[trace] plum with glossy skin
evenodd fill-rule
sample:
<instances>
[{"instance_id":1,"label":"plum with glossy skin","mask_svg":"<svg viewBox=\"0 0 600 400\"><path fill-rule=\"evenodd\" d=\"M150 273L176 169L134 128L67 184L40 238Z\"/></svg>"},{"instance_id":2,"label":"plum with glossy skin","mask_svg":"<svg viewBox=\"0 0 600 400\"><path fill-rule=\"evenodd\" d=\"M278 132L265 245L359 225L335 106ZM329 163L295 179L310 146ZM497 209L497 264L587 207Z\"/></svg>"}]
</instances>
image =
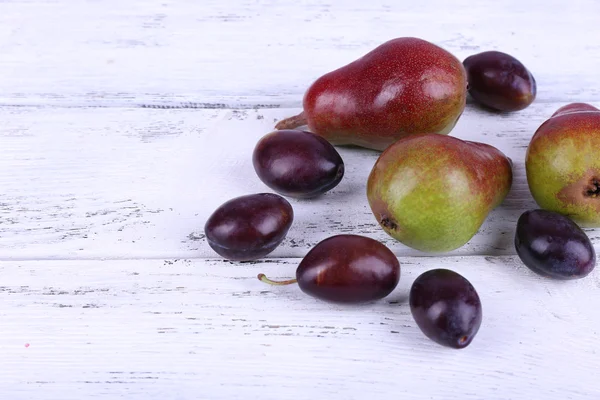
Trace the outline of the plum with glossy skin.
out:
<instances>
[{"instance_id":1,"label":"plum with glossy skin","mask_svg":"<svg viewBox=\"0 0 600 400\"><path fill-rule=\"evenodd\" d=\"M259 140L253 152L253 163L255 171L263 183L282 195L297 198L310 198L320 195L337 186L344 176L344 163L339 153L327 140L313 133L299 130L280 130L268 134Z\"/></svg>"},{"instance_id":2,"label":"plum with glossy skin","mask_svg":"<svg viewBox=\"0 0 600 400\"><path fill-rule=\"evenodd\" d=\"M354 145L377 150L383 150L400 138L417 133L429 133L448 134L455 126L465 107L467 82L464 68L460 60L444 49L430 42L415 37L402 37L387 41L356 60L318 78L307 90L303 99L303 113L281 121L276 125L276 129L290 129L305 125L313 132L322 136L332 143L342 145Z\"/></svg>"},{"instance_id":3,"label":"plum with glossy skin","mask_svg":"<svg viewBox=\"0 0 600 400\"><path fill-rule=\"evenodd\" d=\"M263 257L270 253L283 241L293 222L294 215L292 207L288 201L279 195L270 193L260 193L237 197L226 202L216 209L205 224L205 233L208 243L212 249L224 258L235 261L248 261Z\"/></svg>"},{"instance_id":4,"label":"plum with glossy skin","mask_svg":"<svg viewBox=\"0 0 600 400\"><path fill-rule=\"evenodd\" d=\"M537 87L536 82L532 74L521 62L511 55L497 51L486 51L466 58L463 62L467 75L469 94L477 101L486 106L499 111L517 111L528 107L536 98Z\"/></svg>"},{"instance_id":5,"label":"plum with glossy skin","mask_svg":"<svg viewBox=\"0 0 600 400\"><path fill-rule=\"evenodd\" d=\"M517 253L525 265L535 272L543 276L561 280L578 279L587 276L595 267L596 257L594 248L589 238L577 224L569 218L561 214L544 210L530 210L523 213L518 220L515 238L515 246Z\"/></svg>"},{"instance_id":6,"label":"plum with glossy skin","mask_svg":"<svg viewBox=\"0 0 600 400\"><path fill-rule=\"evenodd\" d=\"M394 290L400 280L400 265L398 259L385 245L373 239L358 235L343 234L330 237L320 242L309 251L298 266L296 273L296 279L282 282L272 281L261 274L257 277L264 282L272 284L289 284L297 282L303 292L322 300L338 303L360 303L378 300L384 298Z\"/></svg>"},{"instance_id":7,"label":"plum with glossy skin","mask_svg":"<svg viewBox=\"0 0 600 400\"><path fill-rule=\"evenodd\" d=\"M433 269L422 274L413 282L409 296L409 302L412 315L415 321L423 333L430 339L444 346L459 349L467 347L472 341L479 329L482 321L482 308L480 299L475 289L469 281L461 275L448 269Z\"/></svg>"}]
</instances>

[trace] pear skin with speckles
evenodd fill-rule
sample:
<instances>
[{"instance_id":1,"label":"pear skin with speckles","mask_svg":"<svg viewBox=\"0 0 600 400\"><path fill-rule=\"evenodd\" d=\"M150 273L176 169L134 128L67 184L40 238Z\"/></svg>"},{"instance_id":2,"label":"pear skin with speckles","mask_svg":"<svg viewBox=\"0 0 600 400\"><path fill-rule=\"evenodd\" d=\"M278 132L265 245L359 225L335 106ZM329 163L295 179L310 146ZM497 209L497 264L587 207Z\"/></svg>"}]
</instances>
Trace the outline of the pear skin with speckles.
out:
<instances>
[{"instance_id":1,"label":"pear skin with speckles","mask_svg":"<svg viewBox=\"0 0 600 400\"><path fill-rule=\"evenodd\" d=\"M525 164L528 186L533 197L541 208L566 215L583 227L600 227L600 110L588 103L573 103L561 107L537 129L530 142L526 154Z\"/></svg>"},{"instance_id":2,"label":"pear skin with speckles","mask_svg":"<svg viewBox=\"0 0 600 400\"><path fill-rule=\"evenodd\" d=\"M383 150L400 138L417 133L431 133L448 134L454 127L465 108L467 81L466 72L462 64L453 54L430 42L412 37L403 37L387 41L358 59L320 77L308 88L303 99L303 111L300 115L283 120L276 125L276 129L292 129L305 123L311 131L322 136L334 145L353 145L378 150Z\"/></svg>"},{"instance_id":3,"label":"pear skin with speckles","mask_svg":"<svg viewBox=\"0 0 600 400\"><path fill-rule=\"evenodd\" d=\"M390 146L380 155L369 176L367 186L367 197L371 210L382 229L391 236L405 245L424 252L447 252L463 246L476 234L491 211L501 204L511 188L513 176L511 160L495 147L481 143L462 140L451 136L435 134L419 134L400 139Z\"/></svg>"}]
</instances>

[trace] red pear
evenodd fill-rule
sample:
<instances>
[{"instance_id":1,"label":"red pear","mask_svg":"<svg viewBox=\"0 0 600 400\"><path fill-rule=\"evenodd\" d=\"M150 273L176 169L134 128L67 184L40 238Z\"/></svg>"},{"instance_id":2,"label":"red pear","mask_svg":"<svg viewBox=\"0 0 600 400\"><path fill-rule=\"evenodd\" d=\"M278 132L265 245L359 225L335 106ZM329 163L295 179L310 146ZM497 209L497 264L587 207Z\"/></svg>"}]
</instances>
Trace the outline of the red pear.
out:
<instances>
[{"instance_id":1,"label":"red pear","mask_svg":"<svg viewBox=\"0 0 600 400\"><path fill-rule=\"evenodd\" d=\"M399 139L417 133L432 133L447 134L452 130L464 109L466 100L466 72L461 62L451 53L425 40L407 37L390 40L349 64L322 76L313 83L304 95L302 114L286 119L276 125L276 129L291 129L304 125L334 144L359 146L379 150L383 150Z\"/></svg>"}]
</instances>

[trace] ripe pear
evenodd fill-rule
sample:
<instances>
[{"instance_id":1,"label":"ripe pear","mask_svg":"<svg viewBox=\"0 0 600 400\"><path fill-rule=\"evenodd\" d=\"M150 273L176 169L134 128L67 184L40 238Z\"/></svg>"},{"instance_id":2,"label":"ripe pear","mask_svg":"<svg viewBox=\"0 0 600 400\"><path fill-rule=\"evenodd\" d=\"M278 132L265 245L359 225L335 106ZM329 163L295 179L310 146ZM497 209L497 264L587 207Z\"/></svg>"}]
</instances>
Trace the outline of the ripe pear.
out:
<instances>
[{"instance_id":1,"label":"ripe pear","mask_svg":"<svg viewBox=\"0 0 600 400\"><path fill-rule=\"evenodd\" d=\"M525 163L528 185L535 200L541 208L567 215L582 227L600 227L600 110L587 103L572 103L560 108L536 130L527 149Z\"/></svg>"},{"instance_id":2,"label":"ripe pear","mask_svg":"<svg viewBox=\"0 0 600 400\"><path fill-rule=\"evenodd\" d=\"M367 196L372 212L384 231L407 246L426 252L442 252L454 250L464 245L476 234L489 213L501 203L508 193L512 184L512 163L501 151L487 144L462 140L451 136L435 134L419 134L401 139L390 146L380 155L369 176L367 187Z\"/></svg>"},{"instance_id":3,"label":"ripe pear","mask_svg":"<svg viewBox=\"0 0 600 400\"><path fill-rule=\"evenodd\" d=\"M362 57L317 79L304 94L303 111L300 115L283 120L276 125L276 129L293 129L303 125L308 125L309 130L322 136L333 144L342 145L355 145L371 149L382 150L400 138L413 134L425 132L447 134L452 130L465 108L467 80L464 66L455 56L438 46L419 38L403 37L385 42Z\"/></svg>"}]
</instances>

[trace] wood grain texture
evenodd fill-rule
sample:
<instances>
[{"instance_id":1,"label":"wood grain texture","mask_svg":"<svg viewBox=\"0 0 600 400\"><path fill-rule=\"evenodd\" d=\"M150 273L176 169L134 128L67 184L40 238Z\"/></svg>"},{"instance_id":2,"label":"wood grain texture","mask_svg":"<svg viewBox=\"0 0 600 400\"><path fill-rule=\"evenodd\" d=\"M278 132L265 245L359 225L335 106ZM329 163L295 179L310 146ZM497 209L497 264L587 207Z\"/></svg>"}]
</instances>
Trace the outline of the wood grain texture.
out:
<instances>
[{"instance_id":1,"label":"wood grain texture","mask_svg":"<svg viewBox=\"0 0 600 400\"><path fill-rule=\"evenodd\" d=\"M525 181L523 159L530 136L558 107L576 100L600 106L598 0L508 0L491 2L429 0L417 2L338 0L218 0L188 1L0 0L0 395L9 400L151 399L365 399L369 394L378 399L506 400L510 399L597 400L598 343L600 274L597 270L581 281L555 282L533 275L514 254L512 241L517 218L524 210L536 207ZM495 145L513 159L515 179L511 192L467 245L449 254L429 258L389 238L376 224L365 197L366 178L380 153L356 148L338 148L347 166L342 184L317 200L291 201L297 217L284 243L261 262L233 263L220 259L204 241L203 223L216 207L233 196L269 190L252 170L251 152L258 139L272 130L276 120L298 113L304 89L322 74L350 62L385 41L398 36L416 36L436 43L462 59L481 50L502 50L519 58L536 76L539 92L535 103L524 111L508 115L490 114L470 104L451 135ZM270 287L255 279L259 271L278 279L292 276L301 257L320 240L337 233L358 233L382 241L398 255L403 269L400 285L388 298L372 304L349 307L320 302L303 294L296 286ZM441 347L421 335L410 314L406 299L413 280L426 269L451 268L471 280L482 298L484 317L481 330L469 348L455 352ZM587 229L596 249L600 249L600 230Z\"/></svg>"},{"instance_id":2,"label":"wood grain texture","mask_svg":"<svg viewBox=\"0 0 600 400\"><path fill-rule=\"evenodd\" d=\"M204 241L204 224L211 213L221 204L234 197L247 194L272 191L258 179L252 165L252 151L259 138L271 131L275 120L294 114L299 109L215 110L85 109L20 108L0 109L0 116L6 127L0 131L0 148L4 149L0 163L0 259L178 257L218 257ZM451 135L461 138L485 142L497 147L514 161L514 181L511 191L502 205L491 213L478 233L464 246L448 254L483 255L514 254L513 238L518 216L525 210L537 207L528 189L524 168L524 156L529 140L539 125L564 103L536 104L521 112L507 115L494 114L469 106ZM272 257L303 257L313 245L333 234L352 233L367 235L383 242L399 255L424 255L392 239L379 228L366 201L366 180L380 152L356 148L338 147L346 166L345 176L337 187L320 198L309 200L290 200L295 211L295 220L284 243L272 253ZM596 246L600 238L600 230L588 229L588 233Z\"/></svg>"},{"instance_id":3,"label":"wood grain texture","mask_svg":"<svg viewBox=\"0 0 600 400\"><path fill-rule=\"evenodd\" d=\"M320 75L354 60L385 41L399 36L416 36L438 44L462 59L476 52L495 49L511 53L531 69L538 82L540 102L570 100L595 101L600 94L597 82L600 65L599 25L600 3L595 0L574 0L566 3L560 0L505 0L491 4L472 0L401 2L386 0L285 1L281 0L221 0L185 1L155 0L136 1L52 0L0 1L0 104L77 106L238 107L262 105L298 107L305 89Z\"/></svg>"},{"instance_id":4,"label":"wood grain texture","mask_svg":"<svg viewBox=\"0 0 600 400\"><path fill-rule=\"evenodd\" d=\"M548 281L533 274L514 257L472 257L400 258L402 273L400 284L385 300L360 306L344 306L321 302L302 293L297 286L271 287L255 279L260 271L279 279L293 275L299 259L275 260L241 264L218 260L52 261L0 262L0 313L3 322L0 331L0 350L3 367L0 371L0 389L4 397L13 400L32 398L41 399L121 398L134 399L264 399L365 398L369 393L383 399L411 398L428 399L596 399L600 394L594 372L600 368L598 357L600 310L588 301L596 297L600 286L600 274L596 270L585 280L566 282ZM484 321L472 345L462 350L445 349L425 338L413 321L406 300L412 281L425 270L442 267L450 268L466 276L478 290L483 305Z\"/></svg>"}]
</instances>

